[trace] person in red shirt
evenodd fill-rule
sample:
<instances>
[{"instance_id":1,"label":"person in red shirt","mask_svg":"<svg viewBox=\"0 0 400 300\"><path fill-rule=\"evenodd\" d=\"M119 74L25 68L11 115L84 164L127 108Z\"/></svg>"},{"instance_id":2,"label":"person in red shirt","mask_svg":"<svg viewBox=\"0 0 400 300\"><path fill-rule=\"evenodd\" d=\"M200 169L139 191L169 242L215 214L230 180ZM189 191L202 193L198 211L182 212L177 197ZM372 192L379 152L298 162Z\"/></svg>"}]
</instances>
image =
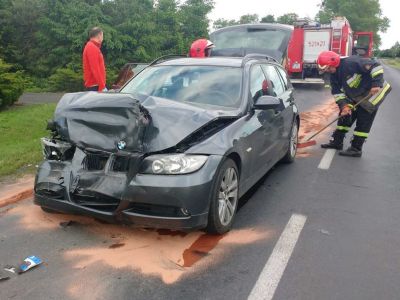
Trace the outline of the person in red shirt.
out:
<instances>
[{"instance_id":1,"label":"person in red shirt","mask_svg":"<svg viewBox=\"0 0 400 300\"><path fill-rule=\"evenodd\" d=\"M100 50L103 39L103 30L99 27L93 27L89 32L89 40L86 44L84 48L83 55L83 71L84 85L87 91L98 91L100 92L107 91L106 84L106 73L104 59L101 50Z\"/></svg>"}]
</instances>

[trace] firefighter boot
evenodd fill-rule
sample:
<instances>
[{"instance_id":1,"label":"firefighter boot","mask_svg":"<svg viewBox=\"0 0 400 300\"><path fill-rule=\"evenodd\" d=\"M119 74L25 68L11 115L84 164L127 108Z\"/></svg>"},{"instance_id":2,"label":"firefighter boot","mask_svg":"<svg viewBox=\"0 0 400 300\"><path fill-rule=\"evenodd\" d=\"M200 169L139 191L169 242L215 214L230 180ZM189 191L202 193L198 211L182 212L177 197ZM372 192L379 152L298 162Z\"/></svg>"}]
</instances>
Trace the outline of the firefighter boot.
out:
<instances>
[{"instance_id":1,"label":"firefighter boot","mask_svg":"<svg viewBox=\"0 0 400 300\"><path fill-rule=\"evenodd\" d=\"M335 130L330 141L328 143L322 144L321 143L321 148L330 149L342 150L343 148L343 142L346 132Z\"/></svg>"},{"instance_id":2,"label":"firefighter boot","mask_svg":"<svg viewBox=\"0 0 400 300\"><path fill-rule=\"evenodd\" d=\"M339 154L339 155L343 156L354 157L361 157L362 155L362 147L365 140L365 138L356 136L353 139L350 147L344 151L340 151Z\"/></svg>"}]
</instances>

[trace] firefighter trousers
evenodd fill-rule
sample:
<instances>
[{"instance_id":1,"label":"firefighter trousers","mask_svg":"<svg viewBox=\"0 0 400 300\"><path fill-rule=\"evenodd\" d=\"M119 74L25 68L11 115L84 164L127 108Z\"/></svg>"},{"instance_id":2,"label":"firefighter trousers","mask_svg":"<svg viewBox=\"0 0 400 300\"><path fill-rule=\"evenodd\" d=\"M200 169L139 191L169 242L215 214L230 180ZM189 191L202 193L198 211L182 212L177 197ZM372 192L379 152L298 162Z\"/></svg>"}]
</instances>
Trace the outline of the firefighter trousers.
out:
<instances>
[{"instance_id":1,"label":"firefighter trousers","mask_svg":"<svg viewBox=\"0 0 400 300\"><path fill-rule=\"evenodd\" d=\"M358 106L352 113L350 116L343 117L338 120L337 127L333 135L333 138L336 143L342 144L344 138L346 134L351 128L354 123L356 123L353 138L351 144L355 149L361 150L364 143L368 136L377 112L377 109L371 113L366 110L362 107Z\"/></svg>"}]
</instances>

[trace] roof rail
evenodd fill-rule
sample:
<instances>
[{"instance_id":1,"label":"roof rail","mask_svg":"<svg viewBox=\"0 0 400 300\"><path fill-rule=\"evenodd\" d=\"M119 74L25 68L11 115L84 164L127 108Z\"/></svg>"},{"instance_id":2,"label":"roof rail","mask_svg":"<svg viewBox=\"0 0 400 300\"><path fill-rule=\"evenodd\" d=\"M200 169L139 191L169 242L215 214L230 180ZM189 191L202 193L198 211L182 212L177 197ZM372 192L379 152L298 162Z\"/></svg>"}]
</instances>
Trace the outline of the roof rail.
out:
<instances>
[{"instance_id":1,"label":"roof rail","mask_svg":"<svg viewBox=\"0 0 400 300\"><path fill-rule=\"evenodd\" d=\"M160 62L170 60L181 57L187 57L186 55L178 54L169 54L160 57L152 61L149 65L150 66L154 65Z\"/></svg>"},{"instance_id":2,"label":"roof rail","mask_svg":"<svg viewBox=\"0 0 400 300\"><path fill-rule=\"evenodd\" d=\"M242 61L242 66L244 66L244 64L253 59L264 59L268 61L272 61L278 63L279 65L279 62L274 58L265 54L252 53L250 54L245 55Z\"/></svg>"}]
</instances>

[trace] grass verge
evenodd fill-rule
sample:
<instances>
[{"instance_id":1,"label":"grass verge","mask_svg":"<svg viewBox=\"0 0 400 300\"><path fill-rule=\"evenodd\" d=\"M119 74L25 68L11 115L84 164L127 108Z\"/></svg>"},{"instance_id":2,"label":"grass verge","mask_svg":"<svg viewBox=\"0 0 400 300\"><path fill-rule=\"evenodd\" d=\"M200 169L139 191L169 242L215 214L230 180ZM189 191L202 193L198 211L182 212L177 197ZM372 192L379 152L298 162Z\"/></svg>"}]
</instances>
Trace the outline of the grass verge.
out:
<instances>
[{"instance_id":1,"label":"grass verge","mask_svg":"<svg viewBox=\"0 0 400 300\"><path fill-rule=\"evenodd\" d=\"M42 155L40 142L40 138L49 135L45 128L47 120L51 118L57 104L37 104L39 105L19 106L15 106L9 109L0 112L0 176L11 175L15 175L19 173L29 173L35 171L35 165L42 160Z\"/></svg>"},{"instance_id":2,"label":"grass verge","mask_svg":"<svg viewBox=\"0 0 400 300\"><path fill-rule=\"evenodd\" d=\"M382 60L386 64L396 68L400 69L400 58L387 58Z\"/></svg>"}]
</instances>

